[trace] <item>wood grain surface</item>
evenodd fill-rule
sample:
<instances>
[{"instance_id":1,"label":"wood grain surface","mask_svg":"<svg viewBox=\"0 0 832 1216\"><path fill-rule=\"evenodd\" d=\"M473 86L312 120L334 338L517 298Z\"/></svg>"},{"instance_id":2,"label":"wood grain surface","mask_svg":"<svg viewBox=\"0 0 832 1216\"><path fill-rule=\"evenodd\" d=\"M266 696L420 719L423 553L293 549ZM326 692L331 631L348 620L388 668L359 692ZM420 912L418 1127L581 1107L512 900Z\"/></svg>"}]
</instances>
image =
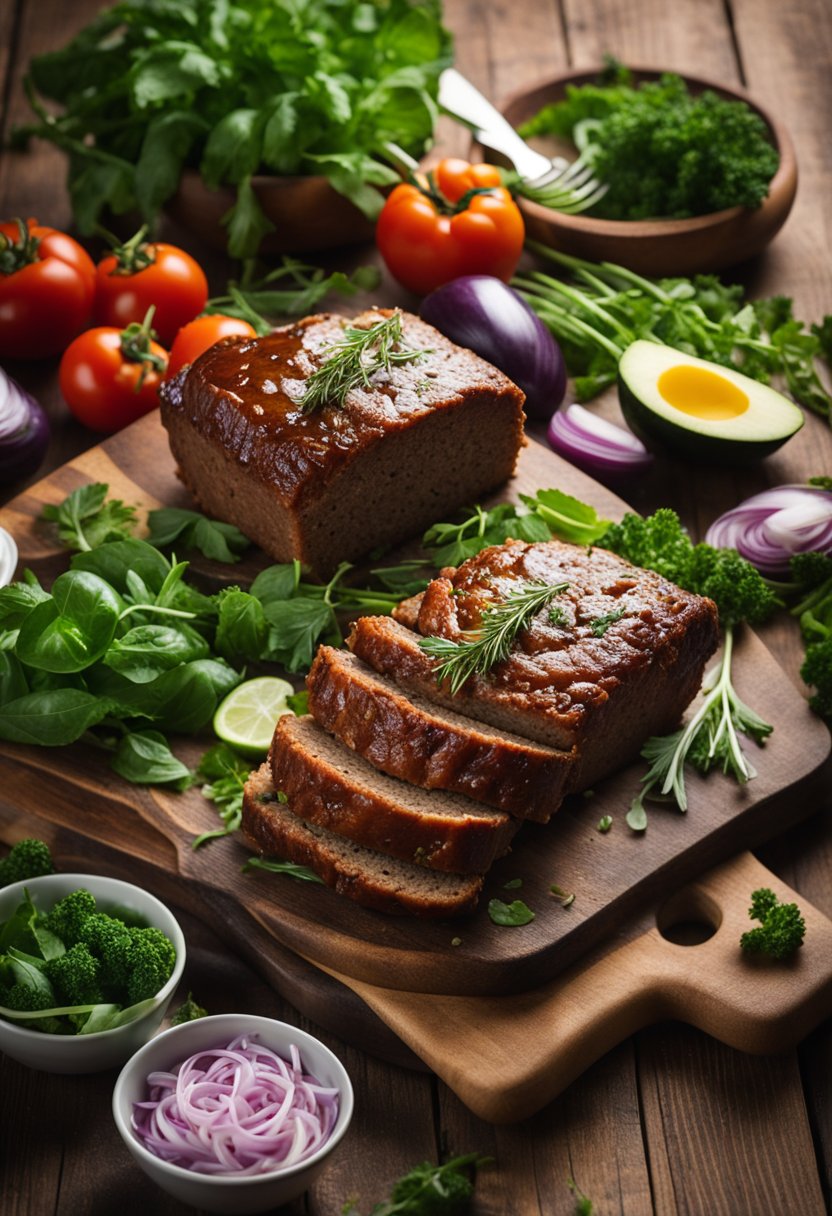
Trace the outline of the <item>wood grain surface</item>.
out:
<instances>
[{"instance_id":1,"label":"wood grain surface","mask_svg":"<svg viewBox=\"0 0 832 1216\"><path fill-rule=\"evenodd\" d=\"M358 1111L345 1148L306 1199L285 1209L288 1216L337 1216L346 1197L355 1196L363 1213L387 1193L394 1179L417 1161L470 1150L490 1155L494 1164L480 1172L473 1209L477 1216L573 1216L576 1201L566 1182L572 1177L593 1202L595 1216L822 1216L832 1193L832 1026L827 1022L791 1052L761 1058L726 1047L700 1031L671 1020L633 1035L606 1055L535 1117L515 1126L491 1127L472 1114L442 1081L382 1064L331 1035L323 1035L343 1058L355 1083ZM798 315L814 321L829 311L832 298L829 213L832 173L828 152L828 117L832 110L832 25L825 0L561 0L445 0L446 21L456 36L457 66L497 103L526 83L595 62L608 50L622 59L692 72L745 87L788 126L796 148L800 178L796 204L788 222L766 254L736 273L754 295L790 294ZM14 1216L156 1213L181 1216L187 1209L164 1196L131 1166L108 1115L112 1078L50 1078L0 1058L0 1209ZM800 435L758 467L733 472L664 460L627 495L640 510L671 504L698 538L720 512L758 489L832 470L832 435L822 419L810 418ZM20 81L31 54L60 45L98 10L99 0L10 0L0 7L0 70L5 72L0 108L3 133L29 116ZM209 926L185 914L190 960L186 982L213 1013L241 1009L291 1018L298 1016L243 961L259 954L256 934L242 959L222 938L222 918L213 917ZM811 800L811 818L758 853L768 866L819 909L832 913L832 820L829 791ZM36 214L58 226L71 223L61 155L49 146L33 146L28 153L5 153L0 161L0 197L4 214ZM69 417L58 392L54 363L15 367L15 374L47 405L54 435L44 472L63 463L96 441ZM762 634L797 689L802 648L794 623L780 616ZM216 293L234 268L190 239L187 230L168 225L163 233L202 256ZM468 135L444 122L438 152L465 153ZM330 269L372 259L370 248L327 260ZM82 869L63 832L55 831L59 859ZM594 406L605 417L621 421L613 393ZM87 845L87 862L106 873L104 851ZM378 302L409 302L386 280ZM13 829L21 836L34 821L22 812ZM4 786L20 777L3 766ZM133 870L143 880L140 855Z\"/></svg>"}]
</instances>

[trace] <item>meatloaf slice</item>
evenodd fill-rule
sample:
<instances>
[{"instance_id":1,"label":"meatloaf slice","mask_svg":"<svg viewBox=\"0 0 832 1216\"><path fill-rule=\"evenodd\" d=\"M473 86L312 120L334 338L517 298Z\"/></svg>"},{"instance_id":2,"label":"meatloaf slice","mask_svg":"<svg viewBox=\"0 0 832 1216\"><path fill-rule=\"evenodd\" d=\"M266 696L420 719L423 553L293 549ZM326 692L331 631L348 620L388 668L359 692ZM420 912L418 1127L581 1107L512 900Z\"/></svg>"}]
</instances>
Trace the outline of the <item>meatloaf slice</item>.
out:
<instances>
[{"instance_id":1,"label":"meatloaf slice","mask_svg":"<svg viewBox=\"0 0 832 1216\"><path fill-rule=\"evenodd\" d=\"M251 844L263 854L307 866L338 893L379 912L438 919L469 913L475 908L483 881L481 876L463 876L435 871L390 857L339 836L322 827L295 816L288 803L281 803L274 788L269 764L265 763L249 777L244 790L242 829Z\"/></svg>"},{"instance_id":2,"label":"meatloaf slice","mask_svg":"<svg viewBox=\"0 0 832 1216\"><path fill-rule=\"evenodd\" d=\"M352 654L322 645L318 651L307 679L310 712L318 723L379 770L417 786L454 792L522 819L546 822L559 806L571 776L572 755L493 728L437 706L420 697L405 695L393 680L374 672Z\"/></svg>"},{"instance_id":3,"label":"meatloaf slice","mask_svg":"<svg viewBox=\"0 0 832 1216\"><path fill-rule=\"evenodd\" d=\"M633 566L610 552L551 542L534 544L514 541L487 549L431 582L418 606L419 633L458 640L478 629L484 611L504 600L516 588L531 581L569 584L516 640L508 658L483 675L474 676L454 695L437 685L431 660L421 651L417 635L389 618L359 618L348 642L353 652L377 671L395 679L403 689L468 716L556 748L573 749L576 759L569 779L569 790L583 789L632 760L648 737L671 732L701 685L704 665L718 643L717 612L712 601L684 591L659 575Z\"/></svg>"},{"instance_id":4,"label":"meatloaf slice","mask_svg":"<svg viewBox=\"0 0 832 1216\"><path fill-rule=\"evenodd\" d=\"M424 790L382 773L324 731L310 716L298 718L287 714L278 722L269 756L274 786L286 794L294 815L388 855L434 869L458 873L484 873L496 858L504 854L519 824L504 813L486 808L461 795Z\"/></svg>"},{"instance_id":5,"label":"meatloaf slice","mask_svg":"<svg viewBox=\"0 0 832 1216\"><path fill-rule=\"evenodd\" d=\"M369 385L351 389L342 407L332 403L306 413L300 405L309 377L329 358L348 324L364 329L391 315L389 311L369 311L350 321L335 315L312 316L260 338L230 338L219 342L160 389L161 415L182 480L205 512L238 526L279 563L298 558L318 574L327 574L340 562L418 534L430 524L505 482L512 475L523 438L523 393L486 361L454 344L414 316L403 314L403 346L424 354L371 375Z\"/></svg>"}]
</instances>

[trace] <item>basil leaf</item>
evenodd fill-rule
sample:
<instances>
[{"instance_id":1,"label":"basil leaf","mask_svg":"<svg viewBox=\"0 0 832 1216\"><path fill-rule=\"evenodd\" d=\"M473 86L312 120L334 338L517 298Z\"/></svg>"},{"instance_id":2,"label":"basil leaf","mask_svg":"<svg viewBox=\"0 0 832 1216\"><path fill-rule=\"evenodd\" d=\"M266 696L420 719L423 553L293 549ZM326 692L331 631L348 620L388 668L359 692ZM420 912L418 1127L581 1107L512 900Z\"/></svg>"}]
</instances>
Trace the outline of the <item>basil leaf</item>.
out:
<instances>
[{"instance_id":1,"label":"basil leaf","mask_svg":"<svg viewBox=\"0 0 832 1216\"><path fill-rule=\"evenodd\" d=\"M78 689L62 688L46 691L32 692L0 707L0 738L16 743L30 743L46 746L59 746L75 742L91 727L98 723L114 710L115 702Z\"/></svg>"},{"instance_id":2,"label":"basil leaf","mask_svg":"<svg viewBox=\"0 0 832 1216\"><path fill-rule=\"evenodd\" d=\"M218 620L215 638L215 649L226 658L241 658L254 661L261 657L267 638L267 625L262 604L256 597L237 588L228 588L217 596Z\"/></svg>"},{"instance_id":3,"label":"basil leaf","mask_svg":"<svg viewBox=\"0 0 832 1216\"><path fill-rule=\"evenodd\" d=\"M21 627L16 648L17 655L27 665L53 672L79 672L103 655L112 641L122 607L121 599L104 580L89 572L72 570L58 577L53 585L51 598L40 603L27 615Z\"/></svg>"},{"instance_id":4,"label":"basil leaf","mask_svg":"<svg viewBox=\"0 0 832 1216\"><path fill-rule=\"evenodd\" d=\"M25 695L29 692L29 688L23 666L14 654L0 650L0 706L4 705Z\"/></svg>"},{"instance_id":5,"label":"basil leaf","mask_svg":"<svg viewBox=\"0 0 832 1216\"><path fill-rule=\"evenodd\" d=\"M120 741L110 764L116 773L135 784L175 784L180 791L192 783L192 771L173 755L164 736L158 732L149 730L127 734Z\"/></svg>"},{"instance_id":6,"label":"basil leaf","mask_svg":"<svg viewBox=\"0 0 832 1216\"><path fill-rule=\"evenodd\" d=\"M191 660L207 657L209 653L208 643L198 633L183 623L178 627L159 625L139 625L130 630L121 638L114 641L103 657L103 663L135 683L148 683L163 672Z\"/></svg>"}]
</instances>

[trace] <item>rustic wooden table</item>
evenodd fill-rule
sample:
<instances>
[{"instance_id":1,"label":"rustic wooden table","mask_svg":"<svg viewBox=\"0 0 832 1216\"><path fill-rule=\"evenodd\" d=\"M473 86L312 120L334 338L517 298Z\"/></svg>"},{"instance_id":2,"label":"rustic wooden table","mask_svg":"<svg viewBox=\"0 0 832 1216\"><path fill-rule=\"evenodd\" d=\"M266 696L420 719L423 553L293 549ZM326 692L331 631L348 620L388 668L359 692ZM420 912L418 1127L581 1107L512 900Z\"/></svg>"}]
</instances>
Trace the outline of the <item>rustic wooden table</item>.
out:
<instances>
[{"instance_id":1,"label":"rustic wooden table","mask_svg":"<svg viewBox=\"0 0 832 1216\"><path fill-rule=\"evenodd\" d=\"M592 1199L596 1216L658 1212L664 1216L818 1216L828 1208L832 1178L832 1026L822 1026L795 1051L776 1058L752 1057L727 1048L685 1025L664 1024L636 1035L601 1060L537 1117L519 1126L494 1128L475 1119L436 1078L383 1064L326 1035L354 1077L357 1114L347 1143L311 1194L284 1211L332 1216L354 1195L364 1212L386 1194L393 1180L417 1161L472 1151L490 1155L494 1163L480 1173L473 1210L480 1216L555 1216L575 1211L570 1178ZM682 70L745 86L789 126L801 168L798 199L788 225L765 255L737 272L755 294L792 294L798 316L815 319L832 309L828 206L832 183L828 154L828 118L832 110L832 18L825 0L586 0L445 0L447 22L456 35L458 67L497 100L526 82L599 61L608 50L626 62ZM133 1166L116 1134L108 1108L113 1075L66 1079L32 1072L0 1056L0 1210L10 1215L176 1213L186 1209L163 1195ZM832 472L832 435L824 423L810 416L802 433L762 466L744 471L691 469L665 461L631 500L641 510L672 504L697 536L719 512L761 487ZM61 45L98 10L98 0L5 0L0 6L0 62L3 135L27 116L20 78L31 55ZM186 983L214 1013L231 1008L295 1019L292 1009L219 943L208 927L184 917L190 952ZM71 221L60 153L38 145L25 154L5 153L0 170L0 215L33 215L60 228ZM807 822L761 852L761 859L827 914L832 914L832 817L820 804ZM91 445L95 437L71 421L58 393L54 362L13 369L51 411L54 438L43 473ZM796 628L786 620L764 631L766 641L796 684L801 650ZM217 290L231 270L176 229L169 233L204 256ZM443 150L465 151L466 136L449 124L442 124ZM617 408L612 399L600 407L613 418ZM394 289L386 284L381 297L394 300Z\"/></svg>"}]
</instances>

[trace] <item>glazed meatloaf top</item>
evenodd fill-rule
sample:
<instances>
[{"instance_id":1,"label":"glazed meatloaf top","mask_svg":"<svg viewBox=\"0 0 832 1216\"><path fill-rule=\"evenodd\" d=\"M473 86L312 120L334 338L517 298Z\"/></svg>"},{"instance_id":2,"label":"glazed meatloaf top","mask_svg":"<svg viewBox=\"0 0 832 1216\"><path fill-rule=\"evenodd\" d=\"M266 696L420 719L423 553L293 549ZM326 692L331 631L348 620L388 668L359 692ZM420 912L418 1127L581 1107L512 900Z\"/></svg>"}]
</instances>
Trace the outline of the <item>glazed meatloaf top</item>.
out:
<instances>
[{"instance_id":1,"label":"glazed meatloaf top","mask_svg":"<svg viewBox=\"0 0 832 1216\"><path fill-rule=\"evenodd\" d=\"M451 410L476 397L503 398L518 415L518 447L521 439L523 393L499 371L467 349L461 349L415 316L402 312L403 346L425 352L417 358L371 374L369 386L351 389L342 407L330 404L306 413L299 407L310 375L328 358L330 348L343 339L346 325L364 329L391 315L391 310L370 310L350 320L331 314L312 316L260 338L225 338L161 388L162 416L181 410L202 436L215 442L233 459L273 489L278 500L286 507L302 507L307 495L318 496L322 487L359 455L390 434L409 428L435 411Z\"/></svg>"},{"instance_id":2,"label":"glazed meatloaf top","mask_svg":"<svg viewBox=\"0 0 832 1216\"><path fill-rule=\"evenodd\" d=\"M690 668L700 668L716 648L718 639L717 609L712 601L683 590L656 573L636 567L614 554L597 548L590 550L556 541L531 544L518 540L485 549L455 569L445 570L427 587L418 610L418 632L457 640L479 628L484 612L530 581L567 585L515 640L509 656L484 675L470 678L464 694L475 697L482 691L504 694L520 709L546 714L562 733L563 744L577 741L590 718L620 689L639 688L639 674L673 672L674 683L684 681ZM664 695L660 679L651 684L653 696Z\"/></svg>"}]
</instances>

